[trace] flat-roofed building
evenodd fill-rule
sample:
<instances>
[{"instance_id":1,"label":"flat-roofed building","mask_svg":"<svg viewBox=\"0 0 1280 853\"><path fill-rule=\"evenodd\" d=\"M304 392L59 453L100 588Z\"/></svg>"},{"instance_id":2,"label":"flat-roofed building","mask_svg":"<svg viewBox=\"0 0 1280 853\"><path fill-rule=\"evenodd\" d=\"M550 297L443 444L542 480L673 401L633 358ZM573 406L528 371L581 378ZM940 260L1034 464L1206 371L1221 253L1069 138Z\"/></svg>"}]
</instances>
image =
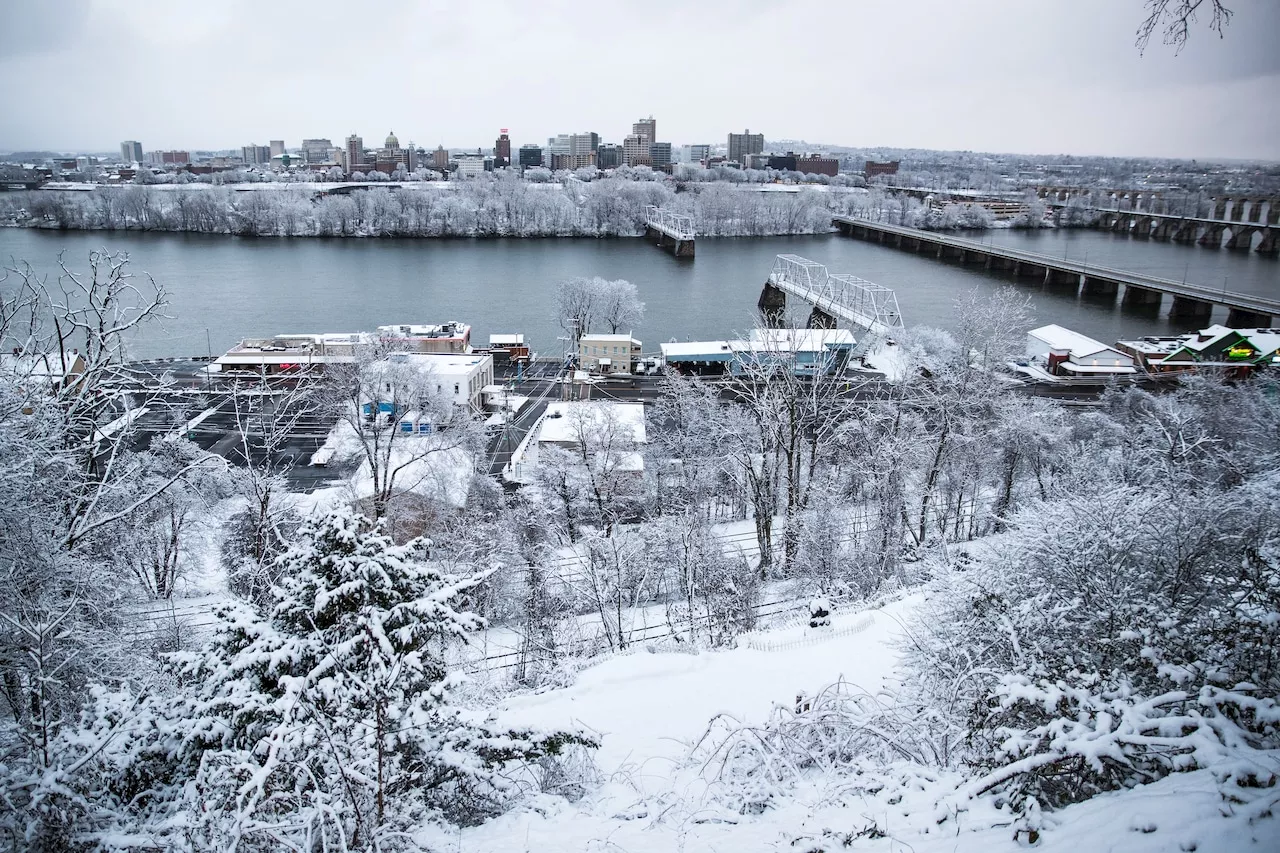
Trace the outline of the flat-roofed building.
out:
<instances>
[{"instance_id":1,"label":"flat-roofed building","mask_svg":"<svg viewBox=\"0 0 1280 853\"><path fill-rule=\"evenodd\" d=\"M285 373L321 371L328 365L355 363L358 350L365 347L372 349L376 341L372 335L358 333L285 334L267 338L245 339L214 362L223 372L246 371L271 375Z\"/></svg>"},{"instance_id":2,"label":"flat-roofed building","mask_svg":"<svg viewBox=\"0 0 1280 853\"><path fill-rule=\"evenodd\" d=\"M379 326L377 330L378 338L387 348L405 351L433 353L465 353L470 351L471 326L457 321L451 321L442 324L434 325L414 325L410 324Z\"/></svg>"},{"instance_id":3,"label":"flat-roofed building","mask_svg":"<svg viewBox=\"0 0 1280 853\"><path fill-rule=\"evenodd\" d=\"M616 373L632 373L642 354L641 342L628 334L587 334L580 337L578 350L579 366L586 370L607 374Z\"/></svg>"}]
</instances>

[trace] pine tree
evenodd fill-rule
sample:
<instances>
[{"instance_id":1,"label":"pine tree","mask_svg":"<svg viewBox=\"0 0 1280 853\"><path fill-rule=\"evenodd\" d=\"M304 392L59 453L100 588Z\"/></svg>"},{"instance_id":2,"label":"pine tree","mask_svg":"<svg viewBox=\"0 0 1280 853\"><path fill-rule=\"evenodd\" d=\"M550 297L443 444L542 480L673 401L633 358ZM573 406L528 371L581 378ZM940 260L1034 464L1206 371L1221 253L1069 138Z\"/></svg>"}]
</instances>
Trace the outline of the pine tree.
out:
<instances>
[{"instance_id":1,"label":"pine tree","mask_svg":"<svg viewBox=\"0 0 1280 853\"><path fill-rule=\"evenodd\" d=\"M429 562L430 542L421 538L397 547L376 522L342 507L305 521L295 544L279 558L280 580L269 615L242 606L224 613L226 625L208 653L179 656L180 671L198 697L180 713L196 722L180 751L192 765L204 803L214 803L206 831L266 846L286 841L306 848L338 842L352 849L383 849L410 824L435 814L462 821L493 813L511 788L505 764L556 754L567 744L595 745L574 733L498 729L464 719L450 703L450 691L459 681L445 661L446 646L483 627L482 618L456 609L459 598L485 576L446 576Z\"/></svg>"}]
</instances>

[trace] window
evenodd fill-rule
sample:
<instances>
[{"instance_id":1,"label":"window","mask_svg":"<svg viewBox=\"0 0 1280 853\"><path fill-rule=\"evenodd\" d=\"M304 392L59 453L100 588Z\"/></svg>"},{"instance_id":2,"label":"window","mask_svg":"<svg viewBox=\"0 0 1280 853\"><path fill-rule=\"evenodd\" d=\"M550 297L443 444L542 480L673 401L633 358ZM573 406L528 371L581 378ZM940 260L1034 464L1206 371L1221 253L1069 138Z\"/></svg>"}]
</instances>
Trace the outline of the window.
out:
<instances>
[{"instance_id":1,"label":"window","mask_svg":"<svg viewBox=\"0 0 1280 853\"><path fill-rule=\"evenodd\" d=\"M459 383L455 383L454 386L454 394L458 396L460 387Z\"/></svg>"}]
</instances>

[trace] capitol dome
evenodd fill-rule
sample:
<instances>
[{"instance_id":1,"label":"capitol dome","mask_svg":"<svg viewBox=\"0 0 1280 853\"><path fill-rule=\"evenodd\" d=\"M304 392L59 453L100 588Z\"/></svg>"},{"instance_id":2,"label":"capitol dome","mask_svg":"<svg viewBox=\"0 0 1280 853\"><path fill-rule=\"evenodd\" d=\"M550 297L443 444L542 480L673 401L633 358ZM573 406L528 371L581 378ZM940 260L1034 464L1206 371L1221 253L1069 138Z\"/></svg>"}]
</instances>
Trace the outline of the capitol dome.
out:
<instances>
[{"instance_id":1,"label":"capitol dome","mask_svg":"<svg viewBox=\"0 0 1280 853\"><path fill-rule=\"evenodd\" d=\"M392 131L386 139L385 147L389 149L396 149L400 148L398 139Z\"/></svg>"}]
</instances>

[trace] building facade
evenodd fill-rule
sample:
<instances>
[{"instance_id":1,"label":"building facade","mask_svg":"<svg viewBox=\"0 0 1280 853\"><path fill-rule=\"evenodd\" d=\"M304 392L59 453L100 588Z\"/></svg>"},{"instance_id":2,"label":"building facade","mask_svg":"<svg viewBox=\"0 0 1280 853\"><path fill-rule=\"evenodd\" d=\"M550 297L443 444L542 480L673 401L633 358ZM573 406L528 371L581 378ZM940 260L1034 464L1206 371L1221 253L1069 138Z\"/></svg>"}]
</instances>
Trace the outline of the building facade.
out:
<instances>
[{"instance_id":1,"label":"building facade","mask_svg":"<svg viewBox=\"0 0 1280 853\"><path fill-rule=\"evenodd\" d=\"M655 168L664 168L672 165L672 144L668 142L652 142L650 145L650 159L651 165Z\"/></svg>"},{"instance_id":2,"label":"building facade","mask_svg":"<svg viewBox=\"0 0 1280 853\"><path fill-rule=\"evenodd\" d=\"M685 163L702 163L710 158L710 145L706 144L686 144L681 146L680 155L680 162Z\"/></svg>"},{"instance_id":3,"label":"building facade","mask_svg":"<svg viewBox=\"0 0 1280 853\"><path fill-rule=\"evenodd\" d=\"M804 157L796 158L796 171L807 174L820 174L835 177L839 172L839 160L816 154L810 154Z\"/></svg>"},{"instance_id":4,"label":"building facade","mask_svg":"<svg viewBox=\"0 0 1280 853\"><path fill-rule=\"evenodd\" d=\"M270 165L271 154L269 146L255 144L251 144L242 147L242 161L247 165Z\"/></svg>"},{"instance_id":5,"label":"building facade","mask_svg":"<svg viewBox=\"0 0 1280 853\"><path fill-rule=\"evenodd\" d=\"M144 160L144 155L142 146L140 142L132 140L128 140L121 143L120 149L121 153L121 161L128 163L136 162L141 164Z\"/></svg>"},{"instance_id":6,"label":"building facade","mask_svg":"<svg viewBox=\"0 0 1280 853\"><path fill-rule=\"evenodd\" d=\"M732 133L728 134L727 156L729 160L744 165L747 155L762 153L764 149L764 138L762 133L753 134L747 129L742 134Z\"/></svg>"},{"instance_id":7,"label":"building facade","mask_svg":"<svg viewBox=\"0 0 1280 853\"><path fill-rule=\"evenodd\" d=\"M302 139L302 157L304 162L309 165L333 163L333 145L330 139L325 138Z\"/></svg>"},{"instance_id":8,"label":"building facade","mask_svg":"<svg viewBox=\"0 0 1280 853\"><path fill-rule=\"evenodd\" d=\"M657 140L656 131L656 120L651 116L648 118L639 120L632 125L632 135L646 136L651 144Z\"/></svg>"},{"instance_id":9,"label":"building facade","mask_svg":"<svg viewBox=\"0 0 1280 853\"><path fill-rule=\"evenodd\" d=\"M628 334L587 334L579 338L579 365L582 369L606 374L615 373L632 373L642 356L641 342Z\"/></svg>"},{"instance_id":10,"label":"building facade","mask_svg":"<svg viewBox=\"0 0 1280 853\"><path fill-rule=\"evenodd\" d=\"M499 137L495 140L494 153L494 161L495 167L500 168L508 167L512 164L511 151L511 142L507 128L501 128Z\"/></svg>"},{"instance_id":11,"label":"building facade","mask_svg":"<svg viewBox=\"0 0 1280 853\"><path fill-rule=\"evenodd\" d=\"M467 153L458 155L455 161L457 165L456 174L460 177L473 177L480 174L485 171L485 163L486 159L482 153Z\"/></svg>"},{"instance_id":12,"label":"building facade","mask_svg":"<svg viewBox=\"0 0 1280 853\"><path fill-rule=\"evenodd\" d=\"M188 165L191 161L189 151L171 150L169 151L153 152L153 158L159 163L163 165Z\"/></svg>"},{"instance_id":13,"label":"building facade","mask_svg":"<svg viewBox=\"0 0 1280 853\"><path fill-rule=\"evenodd\" d=\"M620 145L609 143L604 143L599 146L596 153L596 164L599 169L612 169L621 166L624 162L623 149Z\"/></svg>"},{"instance_id":14,"label":"building facade","mask_svg":"<svg viewBox=\"0 0 1280 853\"><path fill-rule=\"evenodd\" d=\"M650 146L650 138L641 134L632 134L625 138L623 144L623 157L625 165L631 166L644 165L650 165L651 161Z\"/></svg>"},{"instance_id":15,"label":"building facade","mask_svg":"<svg viewBox=\"0 0 1280 853\"><path fill-rule=\"evenodd\" d=\"M894 161L878 162L867 160L864 166L864 176L869 179L879 175L896 175L899 169L900 161Z\"/></svg>"},{"instance_id":16,"label":"building facade","mask_svg":"<svg viewBox=\"0 0 1280 853\"><path fill-rule=\"evenodd\" d=\"M269 140L270 157L272 158L280 156L286 153L285 144L283 140Z\"/></svg>"},{"instance_id":17,"label":"building facade","mask_svg":"<svg viewBox=\"0 0 1280 853\"><path fill-rule=\"evenodd\" d=\"M365 160L363 138L353 133L346 138L344 148L345 159L344 166L348 174L358 171L363 171L369 167Z\"/></svg>"},{"instance_id":18,"label":"building facade","mask_svg":"<svg viewBox=\"0 0 1280 853\"><path fill-rule=\"evenodd\" d=\"M539 167L543 165L543 149L539 146L530 142L520 147L518 153L520 168L528 168Z\"/></svg>"}]
</instances>

